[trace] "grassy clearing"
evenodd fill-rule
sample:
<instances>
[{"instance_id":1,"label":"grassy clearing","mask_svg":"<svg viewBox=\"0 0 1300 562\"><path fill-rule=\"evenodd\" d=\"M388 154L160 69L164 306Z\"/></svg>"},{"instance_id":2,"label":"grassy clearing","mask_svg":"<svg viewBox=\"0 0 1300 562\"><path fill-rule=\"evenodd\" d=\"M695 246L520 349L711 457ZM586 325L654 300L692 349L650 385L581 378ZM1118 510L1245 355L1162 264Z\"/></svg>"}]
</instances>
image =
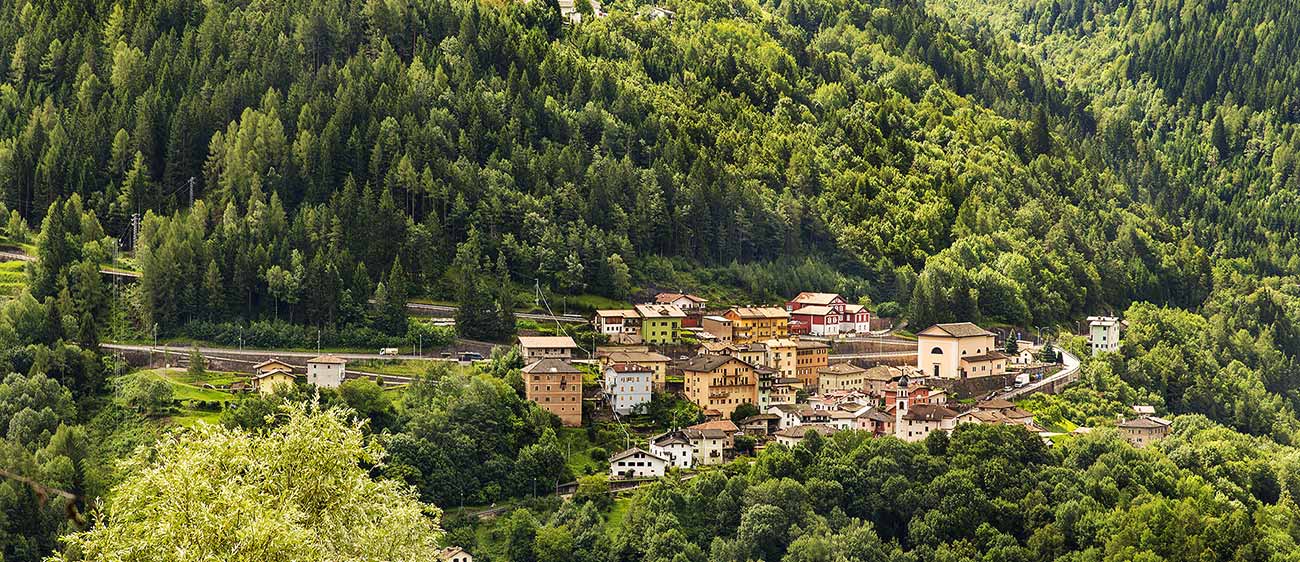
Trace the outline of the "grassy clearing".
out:
<instances>
[{"instance_id":1,"label":"grassy clearing","mask_svg":"<svg viewBox=\"0 0 1300 562\"><path fill-rule=\"evenodd\" d=\"M15 260L11 261L0 262L0 297L16 297L23 289L26 283L25 262Z\"/></svg>"},{"instance_id":2,"label":"grassy clearing","mask_svg":"<svg viewBox=\"0 0 1300 562\"><path fill-rule=\"evenodd\" d=\"M139 374L158 378L168 383L172 387L174 399L182 401L187 400L198 400L224 402L236 399L231 393L213 389L203 388L202 384L207 381L184 382L184 380L193 378L184 370L176 369L156 369L148 371L143 371ZM234 376L230 374L224 373L219 375Z\"/></svg>"},{"instance_id":3,"label":"grassy clearing","mask_svg":"<svg viewBox=\"0 0 1300 562\"><path fill-rule=\"evenodd\" d=\"M449 363L454 370L461 369L459 365L454 363L417 359L374 359L370 360L356 360L348 362L348 369L380 374L412 377L424 374L437 363Z\"/></svg>"},{"instance_id":4,"label":"grassy clearing","mask_svg":"<svg viewBox=\"0 0 1300 562\"><path fill-rule=\"evenodd\" d=\"M631 499L626 497L621 498L616 498L608 514L606 528L606 533L609 538L613 539L621 532L631 503Z\"/></svg>"},{"instance_id":5,"label":"grassy clearing","mask_svg":"<svg viewBox=\"0 0 1300 562\"><path fill-rule=\"evenodd\" d=\"M605 467L590 457L590 450L594 445L588 438L585 428L562 428L558 436L561 447L567 455L566 464L575 476L579 478L588 474L588 469L593 473L600 473Z\"/></svg>"}]
</instances>

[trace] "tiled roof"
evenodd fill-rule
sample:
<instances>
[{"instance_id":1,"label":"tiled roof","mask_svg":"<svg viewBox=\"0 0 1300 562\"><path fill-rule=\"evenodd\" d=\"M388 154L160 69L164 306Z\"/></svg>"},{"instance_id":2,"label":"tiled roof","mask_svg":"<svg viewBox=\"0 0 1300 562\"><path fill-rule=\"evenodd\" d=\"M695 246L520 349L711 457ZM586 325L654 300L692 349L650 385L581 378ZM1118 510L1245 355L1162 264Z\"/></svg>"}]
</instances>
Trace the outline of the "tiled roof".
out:
<instances>
[{"instance_id":1,"label":"tiled roof","mask_svg":"<svg viewBox=\"0 0 1300 562\"><path fill-rule=\"evenodd\" d=\"M911 407L904 416L904 419L920 421L937 421L945 419L949 419L957 417L957 413L943 406L924 404L919 404Z\"/></svg>"},{"instance_id":2,"label":"tiled roof","mask_svg":"<svg viewBox=\"0 0 1300 562\"><path fill-rule=\"evenodd\" d=\"M1170 421L1152 416L1145 416L1122 422L1117 426L1121 428L1138 429L1153 429L1167 427L1172 423Z\"/></svg>"},{"instance_id":3,"label":"tiled roof","mask_svg":"<svg viewBox=\"0 0 1300 562\"><path fill-rule=\"evenodd\" d=\"M970 363L976 363L993 361L1006 359L1009 357L1001 352L995 351L978 355L961 357L961 360Z\"/></svg>"},{"instance_id":4,"label":"tiled roof","mask_svg":"<svg viewBox=\"0 0 1300 562\"><path fill-rule=\"evenodd\" d=\"M850 375L864 373L868 370L857 366L847 362L843 362L820 368L818 372L822 374L839 375Z\"/></svg>"},{"instance_id":5,"label":"tiled roof","mask_svg":"<svg viewBox=\"0 0 1300 562\"><path fill-rule=\"evenodd\" d=\"M954 337L992 336L994 334L970 322L961 322L957 323L949 323L937 324L921 332L922 335L948 335Z\"/></svg>"},{"instance_id":6,"label":"tiled roof","mask_svg":"<svg viewBox=\"0 0 1300 562\"><path fill-rule=\"evenodd\" d=\"M637 447L633 447L624 451L611 456L608 460L608 462L612 463L631 456L637 453L640 453L658 460L666 462L668 460L661 456Z\"/></svg>"},{"instance_id":7,"label":"tiled roof","mask_svg":"<svg viewBox=\"0 0 1300 562\"><path fill-rule=\"evenodd\" d=\"M657 304L651 305L643 304L641 305L636 305L636 309L639 315L644 318L682 318L686 317L686 313L679 308L675 306L663 304Z\"/></svg>"},{"instance_id":8,"label":"tiled roof","mask_svg":"<svg viewBox=\"0 0 1300 562\"><path fill-rule=\"evenodd\" d=\"M308 360L307 363L311 364L315 363L320 364L346 364L346 360L332 355L323 355Z\"/></svg>"},{"instance_id":9,"label":"tiled roof","mask_svg":"<svg viewBox=\"0 0 1300 562\"><path fill-rule=\"evenodd\" d=\"M840 295L832 293L808 292L801 292L790 301L811 305L826 305L831 303L838 299L842 300Z\"/></svg>"},{"instance_id":10,"label":"tiled roof","mask_svg":"<svg viewBox=\"0 0 1300 562\"><path fill-rule=\"evenodd\" d=\"M783 429L775 433L776 436L794 438L801 438L805 437L808 431L814 431L823 436L831 436L839 431L831 426L820 424L805 424Z\"/></svg>"},{"instance_id":11,"label":"tiled roof","mask_svg":"<svg viewBox=\"0 0 1300 562\"><path fill-rule=\"evenodd\" d=\"M767 319L788 318L789 314L784 308L776 307L736 307L731 309L738 317L749 319Z\"/></svg>"},{"instance_id":12,"label":"tiled roof","mask_svg":"<svg viewBox=\"0 0 1300 562\"><path fill-rule=\"evenodd\" d=\"M655 298L656 303L663 304L669 304L681 298L685 298L696 303L704 303L708 300L691 294L673 293L659 293Z\"/></svg>"},{"instance_id":13,"label":"tiled roof","mask_svg":"<svg viewBox=\"0 0 1300 562\"><path fill-rule=\"evenodd\" d=\"M533 348L577 348L576 342L570 336L519 336L518 340L522 347Z\"/></svg>"},{"instance_id":14,"label":"tiled roof","mask_svg":"<svg viewBox=\"0 0 1300 562\"><path fill-rule=\"evenodd\" d=\"M534 362L524 367L521 372L532 374L536 373L545 374L550 373L555 374L569 374L582 373L576 367L564 360L552 358L545 358Z\"/></svg>"}]
</instances>

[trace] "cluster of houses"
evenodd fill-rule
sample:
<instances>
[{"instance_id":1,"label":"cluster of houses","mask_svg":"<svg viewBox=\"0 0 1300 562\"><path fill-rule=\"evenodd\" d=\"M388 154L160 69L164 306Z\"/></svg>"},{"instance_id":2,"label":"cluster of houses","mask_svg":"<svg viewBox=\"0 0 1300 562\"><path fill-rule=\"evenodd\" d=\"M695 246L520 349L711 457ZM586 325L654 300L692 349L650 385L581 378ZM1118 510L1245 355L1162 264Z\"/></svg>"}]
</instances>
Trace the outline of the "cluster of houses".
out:
<instances>
[{"instance_id":1,"label":"cluster of houses","mask_svg":"<svg viewBox=\"0 0 1300 562\"><path fill-rule=\"evenodd\" d=\"M708 310L706 299L686 293L659 293L652 303L637 305L633 308L597 310L593 320L596 331L608 337L612 343L623 345L655 344L671 345L680 343L684 335L689 335L697 341L741 344L796 335L808 335L825 337L870 332L871 314L863 305L848 303L841 295L830 293L802 292L782 306L743 306L720 310Z\"/></svg>"},{"instance_id":2,"label":"cluster of houses","mask_svg":"<svg viewBox=\"0 0 1300 562\"><path fill-rule=\"evenodd\" d=\"M273 358L253 365L251 377L247 383L240 381L231 384L230 390L235 391L253 390L263 395L273 394L277 388L295 385L299 379L295 371L295 367L281 360ZM324 388L338 388L346 378L346 360L332 355L322 355L307 360L305 370L305 378L307 383Z\"/></svg>"}]
</instances>

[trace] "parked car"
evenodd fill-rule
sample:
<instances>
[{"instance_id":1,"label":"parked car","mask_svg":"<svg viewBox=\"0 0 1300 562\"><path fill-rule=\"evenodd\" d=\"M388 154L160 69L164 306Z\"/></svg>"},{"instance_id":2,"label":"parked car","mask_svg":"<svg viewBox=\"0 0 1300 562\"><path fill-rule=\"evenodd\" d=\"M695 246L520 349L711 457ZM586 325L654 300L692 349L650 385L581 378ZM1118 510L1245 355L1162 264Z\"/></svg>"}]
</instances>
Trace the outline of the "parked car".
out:
<instances>
[{"instance_id":1,"label":"parked car","mask_svg":"<svg viewBox=\"0 0 1300 562\"><path fill-rule=\"evenodd\" d=\"M379 356L396 356L399 352L398 348L381 348L379 352Z\"/></svg>"},{"instance_id":2,"label":"parked car","mask_svg":"<svg viewBox=\"0 0 1300 562\"><path fill-rule=\"evenodd\" d=\"M1002 389L1003 392L1009 392L1013 390L1013 387L1011 386L1004 386Z\"/></svg>"}]
</instances>

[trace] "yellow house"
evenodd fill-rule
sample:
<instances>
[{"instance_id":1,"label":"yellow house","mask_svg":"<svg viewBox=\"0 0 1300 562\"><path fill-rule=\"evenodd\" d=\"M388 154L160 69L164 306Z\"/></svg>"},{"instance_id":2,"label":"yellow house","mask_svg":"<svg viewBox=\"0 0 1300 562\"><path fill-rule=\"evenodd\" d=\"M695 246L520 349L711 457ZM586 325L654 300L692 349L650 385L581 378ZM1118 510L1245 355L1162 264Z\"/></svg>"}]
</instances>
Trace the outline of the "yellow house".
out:
<instances>
[{"instance_id":1,"label":"yellow house","mask_svg":"<svg viewBox=\"0 0 1300 562\"><path fill-rule=\"evenodd\" d=\"M687 315L680 308L670 305L637 305L636 310L641 318L641 341L648 344L674 344L678 342L683 320Z\"/></svg>"},{"instance_id":2,"label":"yellow house","mask_svg":"<svg viewBox=\"0 0 1300 562\"><path fill-rule=\"evenodd\" d=\"M964 322L934 325L918 333L918 368L924 376L949 379L961 379L999 375L1005 372L1007 356L996 349L994 334L972 323Z\"/></svg>"},{"instance_id":3,"label":"yellow house","mask_svg":"<svg viewBox=\"0 0 1300 562\"><path fill-rule=\"evenodd\" d=\"M796 376L806 388L819 388L819 373L821 369L829 365L829 354L830 348L828 344L817 341L799 340L797 344L796 356L797 360Z\"/></svg>"},{"instance_id":4,"label":"yellow house","mask_svg":"<svg viewBox=\"0 0 1300 562\"><path fill-rule=\"evenodd\" d=\"M255 374L252 379L252 385L261 395L268 395L273 393L278 388L294 386L296 380L292 373L282 368L276 368L260 372Z\"/></svg>"},{"instance_id":5,"label":"yellow house","mask_svg":"<svg viewBox=\"0 0 1300 562\"><path fill-rule=\"evenodd\" d=\"M779 338L786 338L789 334L789 313L784 308L776 307L736 307L724 312L723 317L732 321L732 343L740 344Z\"/></svg>"},{"instance_id":6,"label":"yellow house","mask_svg":"<svg viewBox=\"0 0 1300 562\"><path fill-rule=\"evenodd\" d=\"M728 418L738 405L746 403L757 404L757 384L753 367L736 357L725 355L698 355L679 365L684 377L685 394L687 398L705 410L717 410L723 418Z\"/></svg>"},{"instance_id":7,"label":"yellow house","mask_svg":"<svg viewBox=\"0 0 1300 562\"><path fill-rule=\"evenodd\" d=\"M778 338L764 341L767 351L765 361L767 366L777 370L781 378L797 378L797 353L798 343L794 340L787 338Z\"/></svg>"},{"instance_id":8,"label":"yellow house","mask_svg":"<svg viewBox=\"0 0 1300 562\"><path fill-rule=\"evenodd\" d=\"M601 356L601 364L602 370L612 365L627 364L633 364L645 367L652 373L654 389L658 391L664 390L666 383L666 376L670 358L664 355L648 351L644 351L639 348L634 348L624 351L618 350L609 352Z\"/></svg>"}]
</instances>

